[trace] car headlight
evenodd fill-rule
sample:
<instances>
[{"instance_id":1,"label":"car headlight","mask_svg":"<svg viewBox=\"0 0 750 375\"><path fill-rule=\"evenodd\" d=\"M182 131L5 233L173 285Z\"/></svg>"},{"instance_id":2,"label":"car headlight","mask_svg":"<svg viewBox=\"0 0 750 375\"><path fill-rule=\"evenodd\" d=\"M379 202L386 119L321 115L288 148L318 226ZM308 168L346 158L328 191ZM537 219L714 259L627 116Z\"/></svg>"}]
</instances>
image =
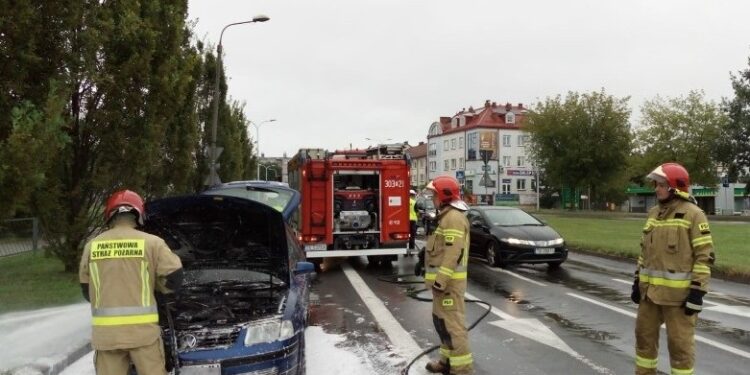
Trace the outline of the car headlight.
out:
<instances>
[{"instance_id":1,"label":"car headlight","mask_svg":"<svg viewBox=\"0 0 750 375\"><path fill-rule=\"evenodd\" d=\"M250 346L255 344L272 342L289 339L294 335L294 329L291 321L282 319L279 317L274 317L253 322L247 326L247 332L244 341L245 346Z\"/></svg>"},{"instance_id":2,"label":"car headlight","mask_svg":"<svg viewBox=\"0 0 750 375\"><path fill-rule=\"evenodd\" d=\"M554 246L563 244L564 242L565 241L561 238L560 238L553 240L549 241L550 245Z\"/></svg>"},{"instance_id":3,"label":"car headlight","mask_svg":"<svg viewBox=\"0 0 750 375\"><path fill-rule=\"evenodd\" d=\"M533 241L523 240L515 238L501 238L500 240L509 244L514 245L519 245L534 246L534 242Z\"/></svg>"}]
</instances>

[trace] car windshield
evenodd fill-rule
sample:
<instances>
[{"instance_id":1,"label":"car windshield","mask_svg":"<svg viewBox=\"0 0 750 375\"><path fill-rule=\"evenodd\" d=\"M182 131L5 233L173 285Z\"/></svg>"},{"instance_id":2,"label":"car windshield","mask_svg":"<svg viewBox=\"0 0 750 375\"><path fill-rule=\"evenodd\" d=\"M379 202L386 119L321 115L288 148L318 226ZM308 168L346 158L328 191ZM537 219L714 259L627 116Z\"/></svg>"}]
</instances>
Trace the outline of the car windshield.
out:
<instances>
[{"instance_id":1,"label":"car windshield","mask_svg":"<svg viewBox=\"0 0 750 375\"><path fill-rule=\"evenodd\" d=\"M435 209L434 203L431 199L427 199L423 197L419 197L416 201L417 206L421 206L424 210L429 211L434 211Z\"/></svg>"},{"instance_id":2,"label":"car windshield","mask_svg":"<svg viewBox=\"0 0 750 375\"><path fill-rule=\"evenodd\" d=\"M275 189L272 187L263 187L251 186L241 186L222 188L206 191L204 194L232 196L252 200L273 207L279 211L283 211L285 207L289 204L293 194L292 192L284 189Z\"/></svg>"},{"instance_id":3,"label":"car windshield","mask_svg":"<svg viewBox=\"0 0 750 375\"><path fill-rule=\"evenodd\" d=\"M495 226L540 226L545 225L535 218L522 210L518 209L492 209L490 210L486 210L485 213L490 222Z\"/></svg>"}]
</instances>

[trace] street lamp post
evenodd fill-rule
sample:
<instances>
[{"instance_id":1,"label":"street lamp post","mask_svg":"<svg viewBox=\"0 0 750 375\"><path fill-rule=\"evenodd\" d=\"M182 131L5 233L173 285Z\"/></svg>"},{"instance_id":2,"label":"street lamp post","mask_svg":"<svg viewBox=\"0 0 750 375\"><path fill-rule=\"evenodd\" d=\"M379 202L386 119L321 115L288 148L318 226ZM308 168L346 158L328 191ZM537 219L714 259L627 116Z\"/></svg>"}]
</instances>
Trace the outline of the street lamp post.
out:
<instances>
[{"instance_id":1,"label":"street lamp post","mask_svg":"<svg viewBox=\"0 0 750 375\"><path fill-rule=\"evenodd\" d=\"M220 88L220 76L222 68L221 58L222 54L222 44L223 34L226 29L231 26L243 24L268 21L270 18L264 15L257 15L252 20L233 23L227 25L222 29L217 47L217 54L215 80L215 89L213 101L213 111L211 136L210 167L208 181L208 186L213 186L221 183L217 169L217 161L219 154L216 145L219 106Z\"/></svg>"},{"instance_id":2,"label":"street lamp post","mask_svg":"<svg viewBox=\"0 0 750 375\"><path fill-rule=\"evenodd\" d=\"M260 165L261 167L260 160L261 154L259 148L259 138L260 138L259 134L260 126L264 124L265 123L274 122L277 120L275 119L270 119L262 121L260 123L256 123L252 121L248 122L253 125L256 129L256 155L258 167L257 168L257 179L260 180ZM266 171L266 175L267 177L267 173Z\"/></svg>"},{"instance_id":3,"label":"street lamp post","mask_svg":"<svg viewBox=\"0 0 750 375\"><path fill-rule=\"evenodd\" d=\"M276 178L277 178L276 171L273 167L274 166L268 166L259 164L258 163L259 167L263 167L265 171L265 180L268 181L268 174L269 168L272 173L273 171L273 177ZM258 179L260 179L259 176Z\"/></svg>"}]
</instances>

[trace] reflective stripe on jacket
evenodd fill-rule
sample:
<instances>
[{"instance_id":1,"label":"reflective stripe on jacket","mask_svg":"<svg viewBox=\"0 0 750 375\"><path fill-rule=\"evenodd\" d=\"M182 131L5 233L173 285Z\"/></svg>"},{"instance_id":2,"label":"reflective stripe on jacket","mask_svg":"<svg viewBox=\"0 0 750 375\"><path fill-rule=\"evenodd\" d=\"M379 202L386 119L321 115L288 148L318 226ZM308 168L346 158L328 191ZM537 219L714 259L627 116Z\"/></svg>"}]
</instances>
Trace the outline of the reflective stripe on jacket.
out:
<instances>
[{"instance_id":1,"label":"reflective stripe on jacket","mask_svg":"<svg viewBox=\"0 0 750 375\"><path fill-rule=\"evenodd\" d=\"M670 201L659 205L650 210L643 232L641 244L641 254L638 259L638 274L642 294L658 304L678 306L685 301L690 288L694 288L707 292L711 272L709 267L714 261L713 244L710 229L705 215L699 207L688 201L676 197Z\"/></svg>"},{"instance_id":2,"label":"reflective stripe on jacket","mask_svg":"<svg viewBox=\"0 0 750 375\"><path fill-rule=\"evenodd\" d=\"M469 241L469 223L463 212L450 206L446 206L438 217L438 226L428 240L425 255L425 281L428 287L432 287L433 282L437 281L444 287L453 280L461 280L464 284L467 276Z\"/></svg>"}]
</instances>

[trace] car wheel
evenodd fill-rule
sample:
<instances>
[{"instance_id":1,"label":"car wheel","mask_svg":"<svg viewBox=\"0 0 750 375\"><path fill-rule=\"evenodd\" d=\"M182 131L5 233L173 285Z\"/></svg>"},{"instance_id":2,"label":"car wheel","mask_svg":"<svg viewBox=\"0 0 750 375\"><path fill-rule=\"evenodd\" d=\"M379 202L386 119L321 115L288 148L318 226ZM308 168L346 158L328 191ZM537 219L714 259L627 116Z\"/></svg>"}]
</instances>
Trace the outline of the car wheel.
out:
<instances>
[{"instance_id":1,"label":"car wheel","mask_svg":"<svg viewBox=\"0 0 750 375\"><path fill-rule=\"evenodd\" d=\"M487 262L490 266L494 267L499 265L498 255L497 250L498 252L498 247L495 240L488 242L485 255Z\"/></svg>"},{"instance_id":2,"label":"car wheel","mask_svg":"<svg viewBox=\"0 0 750 375\"><path fill-rule=\"evenodd\" d=\"M549 269L556 269L560 268L560 267L563 262L561 261L554 261L552 262L547 262Z\"/></svg>"}]
</instances>

